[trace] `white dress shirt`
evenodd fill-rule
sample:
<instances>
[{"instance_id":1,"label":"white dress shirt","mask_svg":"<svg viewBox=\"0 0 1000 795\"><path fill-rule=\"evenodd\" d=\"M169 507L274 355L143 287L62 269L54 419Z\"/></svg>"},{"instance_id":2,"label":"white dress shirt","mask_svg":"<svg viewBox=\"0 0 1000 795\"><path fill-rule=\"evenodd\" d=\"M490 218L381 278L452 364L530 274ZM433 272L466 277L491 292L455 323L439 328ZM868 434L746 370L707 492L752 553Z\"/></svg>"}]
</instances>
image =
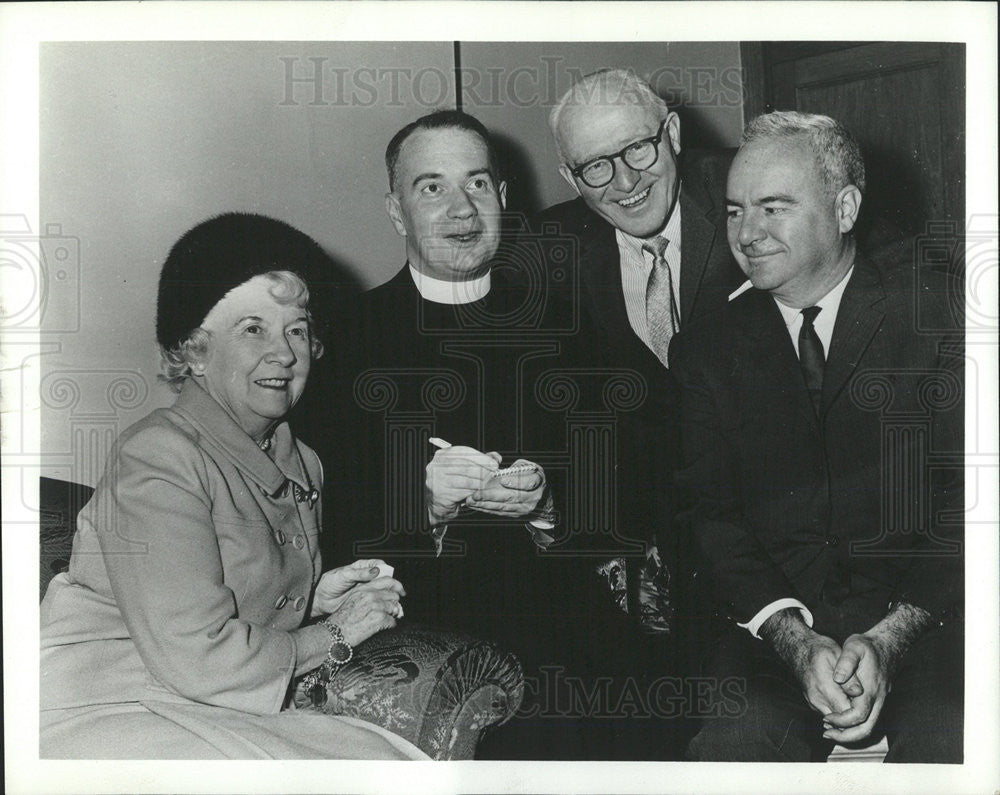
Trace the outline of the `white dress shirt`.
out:
<instances>
[{"instance_id":1,"label":"white dress shirt","mask_svg":"<svg viewBox=\"0 0 1000 795\"><path fill-rule=\"evenodd\" d=\"M813 305L821 309L814 320L813 325L823 346L824 357L828 357L833 332L836 318L844 291L853 272L853 264L839 283L822 298ZM777 299L774 299L783 317L798 356L798 338L803 320L800 308L789 307Z\"/></svg>"},{"instance_id":2,"label":"white dress shirt","mask_svg":"<svg viewBox=\"0 0 1000 795\"><path fill-rule=\"evenodd\" d=\"M629 323L635 333L654 353L647 325L646 308L646 292L650 274L654 264L653 255L641 248L647 239L635 238L616 228L616 236L620 257L620 270L623 294ZM668 240L668 245L664 255L670 271L674 295L678 308L680 304L681 230L681 208L678 200L663 230L657 234Z\"/></svg>"},{"instance_id":3,"label":"white dress shirt","mask_svg":"<svg viewBox=\"0 0 1000 795\"><path fill-rule=\"evenodd\" d=\"M836 318L844 291L853 272L853 264L839 283L814 305L821 308L813 324L824 350L824 357L828 356ZM786 608L795 608L799 609L807 626L813 626L813 615L801 601L791 597L775 600L763 608L745 624L738 624L759 638L759 629L772 615ZM800 308L789 307L775 298L775 302L786 325L795 350L798 357L798 337L803 320ZM742 287L737 293L742 292Z\"/></svg>"}]
</instances>

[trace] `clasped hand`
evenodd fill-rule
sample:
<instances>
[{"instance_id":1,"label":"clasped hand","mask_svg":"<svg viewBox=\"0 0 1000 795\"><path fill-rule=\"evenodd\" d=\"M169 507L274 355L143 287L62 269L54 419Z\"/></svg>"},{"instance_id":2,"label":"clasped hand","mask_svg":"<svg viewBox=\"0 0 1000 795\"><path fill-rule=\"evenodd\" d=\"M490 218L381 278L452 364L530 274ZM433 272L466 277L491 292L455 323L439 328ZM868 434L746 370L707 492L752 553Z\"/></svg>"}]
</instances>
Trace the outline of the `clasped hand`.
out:
<instances>
[{"instance_id":1,"label":"clasped hand","mask_svg":"<svg viewBox=\"0 0 1000 795\"><path fill-rule=\"evenodd\" d=\"M890 688L889 666L890 660L877 636L870 633L851 635L841 648L833 639L810 631L810 637L800 648L793 666L809 705L824 717L825 738L840 742L855 742L863 740L871 734Z\"/></svg>"},{"instance_id":2,"label":"clasped hand","mask_svg":"<svg viewBox=\"0 0 1000 795\"><path fill-rule=\"evenodd\" d=\"M383 560L365 559L325 572L316 587L313 598L312 616L328 614L341 629L347 642L353 646L384 629L394 627L403 614L400 599L406 594L402 584L392 577L380 576L381 568L386 566Z\"/></svg>"},{"instance_id":3,"label":"clasped hand","mask_svg":"<svg viewBox=\"0 0 1000 795\"><path fill-rule=\"evenodd\" d=\"M432 524L439 524L454 518L463 506L489 514L513 517L523 517L535 511L544 494L546 484L545 473L539 466L530 471L500 475L495 474L500 466L501 457L497 452L484 453L467 446L453 446L436 452L426 469L425 494ZM532 463L519 458L512 466Z\"/></svg>"},{"instance_id":4,"label":"clasped hand","mask_svg":"<svg viewBox=\"0 0 1000 795\"><path fill-rule=\"evenodd\" d=\"M837 742L855 742L863 740L870 735L877 721L891 686L892 654L877 632L851 635L845 642L832 674L834 682L841 684L850 699L849 708L824 716L824 725L827 730L824 736ZM854 689L848 691L848 686L857 683Z\"/></svg>"}]
</instances>

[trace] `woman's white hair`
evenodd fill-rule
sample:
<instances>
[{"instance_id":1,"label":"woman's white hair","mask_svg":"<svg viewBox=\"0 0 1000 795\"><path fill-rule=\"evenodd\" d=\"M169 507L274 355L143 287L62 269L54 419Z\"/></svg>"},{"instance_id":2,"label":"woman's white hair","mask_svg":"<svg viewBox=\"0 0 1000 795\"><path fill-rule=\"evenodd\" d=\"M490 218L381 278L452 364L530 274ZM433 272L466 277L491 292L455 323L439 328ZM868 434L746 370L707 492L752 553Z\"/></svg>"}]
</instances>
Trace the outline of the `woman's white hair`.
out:
<instances>
[{"instance_id":1,"label":"woman's white hair","mask_svg":"<svg viewBox=\"0 0 1000 795\"><path fill-rule=\"evenodd\" d=\"M816 156L827 188L835 194L848 185L854 185L864 194L866 180L864 163L859 144L850 132L840 123L828 116L790 111L776 111L755 117L745 127L741 141L741 146L760 140L802 136L806 139Z\"/></svg>"},{"instance_id":2,"label":"woman's white hair","mask_svg":"<svg viewBox=\"0 0 1000 795\"><path fill-rule=\"evenodd\" d=\"M161 368L163 372L158 378L168 384L172 390L179 392L185 380L192 375L192 364L205 356L212 334L199 326L179 346L172 348L161 347ZM260 275L271 280L270 295L282 305L294 304L305 308L310 328L310 352L313 359L319 359L323 353L323 344L315 334L311 315L308 310L309 294L308 287L299 276L289 271L270 271Z\"/></svg>"},{"instance_id":3,"label":"woman's white hair","mask_svg":"<svg viewBox=\"0 0 1000 795\"><path fill-rule=\"evenodd\" d=\"M639 105L653 108L661 119L666 119L669 114L669 109L666 103L653 89L648 83L631 70L606 68L588 74L572 85L552 109L549 118L549 124L560 161L566 161L560 134L560 120L565 108L571 105L592 106Z\"/></svg>"}]
</instances>

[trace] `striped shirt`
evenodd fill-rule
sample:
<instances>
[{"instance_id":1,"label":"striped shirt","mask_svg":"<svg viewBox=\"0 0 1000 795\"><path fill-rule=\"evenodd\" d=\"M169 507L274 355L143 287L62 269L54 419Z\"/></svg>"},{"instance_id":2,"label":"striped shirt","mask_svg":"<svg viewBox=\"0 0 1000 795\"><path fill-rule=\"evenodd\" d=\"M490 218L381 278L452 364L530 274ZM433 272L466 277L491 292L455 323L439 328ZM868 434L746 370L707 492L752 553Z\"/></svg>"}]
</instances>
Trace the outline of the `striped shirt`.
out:
<instances>
[{"instance_id":1,"label":"striped shirt","mask_svg":"<svg viewBox=\"0 0 1000 795\"><path fill-rule=\"evenodd\" d=\"M616 236L620 257L620 270L627 315L631 326L636 335L652 350L646 319L646 289L653 266L653 254L643 251L642 246L646 241L631 236L616 228ZM675 300L680 307L681 227L681 208L678 200L663 231L659 233L669 241L665 255L671 274Z\"/></svg>"}]
</instances>

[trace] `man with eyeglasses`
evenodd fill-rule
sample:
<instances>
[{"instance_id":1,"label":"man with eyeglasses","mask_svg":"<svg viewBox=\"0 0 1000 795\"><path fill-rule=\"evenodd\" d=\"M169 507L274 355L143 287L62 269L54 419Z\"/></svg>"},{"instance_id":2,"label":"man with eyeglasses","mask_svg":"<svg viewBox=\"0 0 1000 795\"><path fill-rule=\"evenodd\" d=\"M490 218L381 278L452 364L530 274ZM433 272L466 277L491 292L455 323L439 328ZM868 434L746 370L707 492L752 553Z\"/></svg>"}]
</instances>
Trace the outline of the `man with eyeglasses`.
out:
<instances>
[{"instance_id":1,"label":"man with eyeglasses","mask_svg":"<svg viewBox=\"0 0 1000 795\"><path fill-rule=\"evenodd\" d=\"M594 339L585 347L587 365L634 369L644 378L647 397L640 410L620 415L616 430L617 524L619 531L648 542L647 559L626 559L628 602L636 605L645 629L668 637L670 672L683 669L693 630L701 622L681 620L699 614L699 600L691 596L692 608L685 607L686 553L669 520L675 512L672 482L676 458L675 390L668 372L670 339L693 320L724 307L730 294L744 281L726 243L725 182L732 155L728 152L681 151L680 121L655 91L632 71L607 68L584 77L570 88L551 111L550 125L561 162L559 171L578 197L548 209L535 219L533 229L572 236L577 243L578 307Z\"/></svg>"},{"instance_id":2,"label":"man with eyeglasses","mask_svg":"<svg viewBox=\"0 0 1000 795\"><path fill-rule=\"evenodd\" d=\"M610 69L589 74L568 90L550 114L550 125L561 162L560 173L579 197L545 210L537 220L577 236L583 307L591 314L612 350L627 351L630 360L648 366L651 355L668 367L667 346L672 335L693 318L724 305L731 291L744 281L726 246L724 192L731 153L682 152L679 119L649 85L630 70ZM648 355L635 346L637 340L647 349Z\"/></svg>"},{"instance_id":3,"label":"man with eyeglasses","mask_svg":"<svg viewBox=\"0 0 1000 795\"><path fill-rule=\"evenodd\" d=\"M645 724L632 725L633 711L669 710L670 681L652 693L663 703L649 706L649 688L637 689L630 649L643 641L602 591L595 572L582 570L588 554L567 542L568 466L558 458L567 433L562 416L545 410L536 396L537 370L559 369L559 337L542 323L532 284L523 283L517 260L501 238L501 216L507 192L489 132L477 119L460 111L444 110L425 115L396 132L386 150L388 218L404 242L406 262L394 278L362 295L349 318L338 319L343 336L335 367L320 371L321 382L300 420L327 471L331 559L351 554L388 560L412 598L405 619L484 638L516 654L525 671L524 702L514 718L479 743L477 759L641 759ZM344 411L331 414L332 396L343 394Z\"/></svg>"}]
</instances>

